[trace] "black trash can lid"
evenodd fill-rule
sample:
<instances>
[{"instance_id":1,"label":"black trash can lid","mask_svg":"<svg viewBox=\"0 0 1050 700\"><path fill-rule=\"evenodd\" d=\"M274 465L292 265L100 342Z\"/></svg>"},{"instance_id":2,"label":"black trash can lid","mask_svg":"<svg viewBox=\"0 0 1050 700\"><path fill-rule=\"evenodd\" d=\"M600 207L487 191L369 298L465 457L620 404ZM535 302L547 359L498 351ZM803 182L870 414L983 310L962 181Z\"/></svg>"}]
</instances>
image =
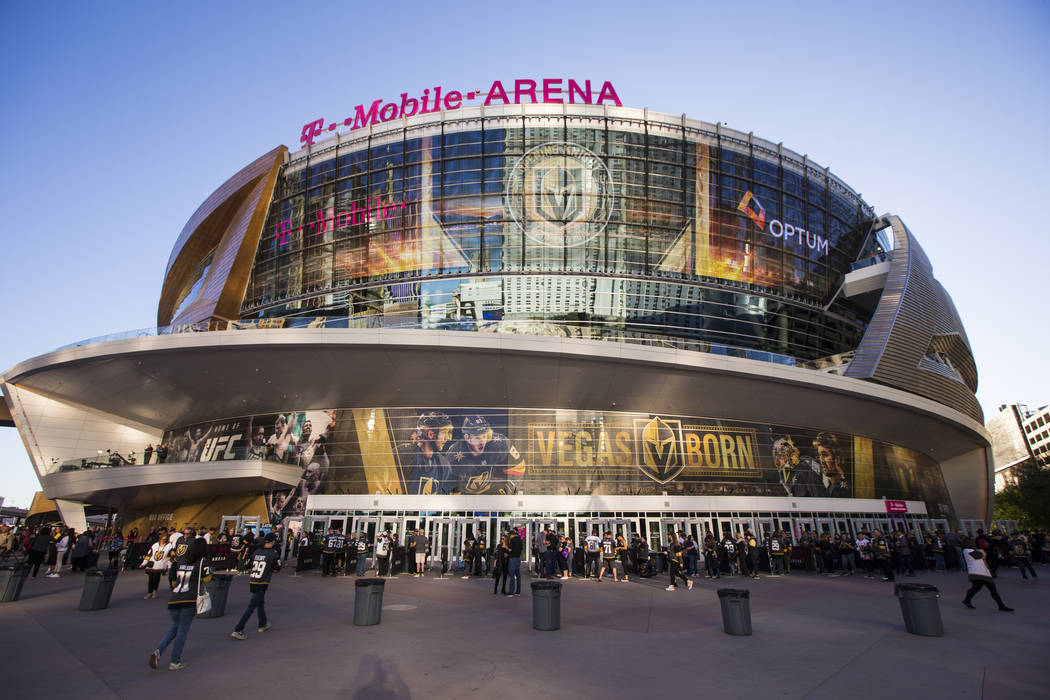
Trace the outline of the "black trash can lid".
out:
<instances>
[{"instance_id":1,"label":"black trash can lid","mask_svg":"<svg viewBox=\"0 0 1050 700\"><path fill-rule=\"evenodd\" d=\"M732 589L724 588L717 590L717 593L720 598L745 598L749 599L750 595L750 591L746 589Z\"/></svg>"},{"instance_id":2,"label":"black trash can lid","mask_svg":"<svg viewBox=\"0 0 1050 700\"><path fill-rule=\"evenodd\" d=\"M363 587L376 586L383 587L385 584L385 579L381 578L369 578L365 579L357 579L355 582L355 587Z\"/></svg>"},{"instance_id":3,"label":"black trash can lid","mask_svg":"<svg viewBox=\"0 0 1050 700\"><path fill-rule=\"evenodd\" d=\"M895 595L899 595L904 592L938 593L939 592L938 588L932 585L919 583L899 583L895 585L894 591Z\"/></svg>"},{"instance_id":4,"label":"black trash can lid","mask_svg":"<svg viewBox=\"0 0 1050 700\"><path fill-rule=\"evenodd\" d=\"M560 590L562 586L561 582L547 581L536 581L531 583L532 590Z\"/></svg>"}]
</instances>

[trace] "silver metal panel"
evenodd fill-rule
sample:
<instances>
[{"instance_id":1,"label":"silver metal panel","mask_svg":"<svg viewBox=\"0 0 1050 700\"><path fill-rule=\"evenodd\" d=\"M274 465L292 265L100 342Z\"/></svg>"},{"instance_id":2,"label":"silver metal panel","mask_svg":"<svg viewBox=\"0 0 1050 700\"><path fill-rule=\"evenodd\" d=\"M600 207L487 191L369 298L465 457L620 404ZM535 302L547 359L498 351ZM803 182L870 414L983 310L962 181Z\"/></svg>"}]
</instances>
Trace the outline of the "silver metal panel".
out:
<instances>
[{"instance_id":1,"label":"silver metal panel","mask_svg":"<svg viewBox=\"0 0 1050 700\"><path fill-rule=\"evenodd\" d=\"M819 428L865 436L922 451L939 462L989 444L983 426L967 416L914 394L850 378L756 361L684 351L587 340L507 335L494 336L479 344L476 333L366 329L284 329L276 331L228 331L131 339L62 350L20 364L5 374L5 380L60 400L92 406L116 416L165 429L213 419L296 409L439 406L565 408L691 415Z\"/></svg>"},{"instance_id":2,"label":"silver metal panel","mask_svg":"<svg viewBox=\"0 0 1050 700\"><path fill-rule=\"evenodd\" d=\"M229 460L225 461L190 463L171 463L104 468L55 473L40 477L45 496L52 499L64 499L114 507L141 506L157 503L206 498L225 493L258 492L275 487L288 487L298 483L302 474L302 467L266 461Z\"/></svg>"}]
</instances>

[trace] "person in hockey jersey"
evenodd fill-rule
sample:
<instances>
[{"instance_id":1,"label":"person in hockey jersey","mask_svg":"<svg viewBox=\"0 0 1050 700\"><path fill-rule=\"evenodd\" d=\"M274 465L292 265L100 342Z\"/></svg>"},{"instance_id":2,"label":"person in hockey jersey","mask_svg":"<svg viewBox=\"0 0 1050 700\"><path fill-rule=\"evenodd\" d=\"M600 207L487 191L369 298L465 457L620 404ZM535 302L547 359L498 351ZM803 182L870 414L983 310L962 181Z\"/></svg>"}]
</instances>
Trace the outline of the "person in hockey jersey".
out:
<instances>
[{"instance_id":1,"label":"person in hockey jersey","mask_svg":"<svg viewBox=\"0 0 1050 700\"><path fill-rule=\"evenodd\" d=\"M323 556L324 562L322 576L336 575L336 560L338 555L341 554L345 546L345 535L337 531L335 527L330 527L323 544Z\"/></svg>"},{"instance_id":2,"label":"person in hockey jersey","mask_svg":"<svg viewBox=\"0 0 1050 700\"><path fill-rule=\"evenodd\" d=\"M171 597L168 603L168 611L172 622L171 626L158 645L150 655L149 664L151 668L157 669L161 656L168 645L173 642L170 661L168 669L172 671L181 670L187 666L182 661L182 653L196 610L198 587L211 580L211 565L206 556L207 546L203 539L197 538L195 529L187 525L182 536L174 546L175 561L169 570L169 582L171 589Z\"/></svg>"},{"instance_id":3,"label":"person in hockey jersey","mask_svg":"<svg viewBox=\"0 0 1050 700\"><path fill-rule=\"evenodd\" d=\"M243 640L247 639L244 629L253 612L257 612L259 626L257 631L261 633L270 628L264 607L265 595L273 573L280 570L281 566L279 551L274 547L276 536L272 533L268 533L265 538L263 546L256 548L249 558L250 564L249 577L251 598L248 606L231 634L232 639Z\"/></svg>"}]
</instances>

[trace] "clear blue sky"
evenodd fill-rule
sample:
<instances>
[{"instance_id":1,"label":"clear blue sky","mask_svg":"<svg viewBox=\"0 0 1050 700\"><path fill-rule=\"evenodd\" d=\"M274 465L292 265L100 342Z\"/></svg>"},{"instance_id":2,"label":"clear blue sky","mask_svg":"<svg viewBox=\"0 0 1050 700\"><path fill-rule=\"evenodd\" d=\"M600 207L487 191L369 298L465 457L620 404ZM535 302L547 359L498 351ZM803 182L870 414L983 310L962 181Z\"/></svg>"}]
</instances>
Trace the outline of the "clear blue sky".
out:
<instances>
[{"instance_id":1,"label":"clear blue sky","mask_svg":"<svg viewBox=\"0 0 1050 700\"><path fill-rule=\"evenodd\" d=\"M918 237L962 315L977 357L982 405L989 416L1001 402L1050 403L1045 357L1050 337L1045 312L1050 148L1050 2L1026 2L506 3L282 3L248 2L1 4L3 106L0 122L10 153L0 177L6 235L0 279L0 370L75 340L154 324L163 271L176 236L198 205L235 171L280 143L298 149L299 130L308 120L346 116L356 104L434 86L482 87L497 79L556 77L612 81L625 105L725 123L805 153L852 185L879 212L899 213ZM38 485L16 431L0 428L0 494L11 504L27 506Z\"/></svg>"}]
</instances>

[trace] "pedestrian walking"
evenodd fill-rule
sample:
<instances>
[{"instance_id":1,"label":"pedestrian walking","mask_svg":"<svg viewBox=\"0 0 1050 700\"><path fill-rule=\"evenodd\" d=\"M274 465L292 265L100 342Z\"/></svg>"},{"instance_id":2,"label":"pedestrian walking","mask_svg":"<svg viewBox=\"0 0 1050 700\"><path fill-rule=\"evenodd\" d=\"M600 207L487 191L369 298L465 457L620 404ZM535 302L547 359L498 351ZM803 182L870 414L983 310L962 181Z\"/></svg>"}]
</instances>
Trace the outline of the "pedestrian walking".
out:
<instances>
[{"instance_id":1,"label":"pedestrian walking","mask_svg":"<svg viewBox=\"0 0 1050 700\"><path fill-rule=\"evenodd\" d=\"M168 611L172 624L148 659L150 667L157 670L162 655L170 643L172 648L168 671L183 670L187 666L182 661L182 654L190 627L197 611L197 599L200 594L200 587L211 579L211 565L206 556L206 543L196 538L196 530L188 525L184 530L183 535L175 545L175 563L169 570L169 584L171 588L171 597L168 603Z\"/></svg>"},{"instance_id":2,"label":"pedestrian walking","mask_svg":"<svg viewBox=\"0 0 1050 700\"><path fill-rule=\"evenodd\" d=\"M978 548L974 540L968 538L964 541L963 556L966 565L971 586L962 602L968 608L975 609L972 599L982 587L988 588L990 594L1001 612L1012 612L1015 610L1005 605L998 592L990 570L985 561L986 557L985 553Z\"/></svg>"},{"instance_id":3,"label":"pedestrian walking","mask_svg":"<svg viewBox=\"0 0 1050 700\"><path fill-rule=\"evenodd\" d=\"M281 569L281 561L279 553L274 547L277 537L272 533L268 533L265 537L263 546L255 549L249 558L250 564L249 574L250 602L230 636L236 640L243 640L247 639L244 629L253 612L257 612L258 622L258 632L262 633L270 629L264 606L266 593L273 574Z\"/></svg>"}]
</instances>

